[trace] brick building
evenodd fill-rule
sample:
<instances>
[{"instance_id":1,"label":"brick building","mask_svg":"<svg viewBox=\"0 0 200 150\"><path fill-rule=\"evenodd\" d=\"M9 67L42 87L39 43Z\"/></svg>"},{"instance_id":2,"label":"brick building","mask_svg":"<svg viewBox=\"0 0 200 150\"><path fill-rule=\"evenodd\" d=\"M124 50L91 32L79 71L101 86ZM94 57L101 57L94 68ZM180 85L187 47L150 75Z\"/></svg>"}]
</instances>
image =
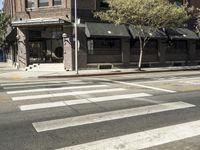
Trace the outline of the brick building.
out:
<instances>
[{"instance_id":1,"label":"brick building","mask_svg":"<svg viewBox=\"0 0 200 150\"><path fill-rule=\"evenodd\" d=\"M5 0L4 5L5 11L11 14L11 25L9 34L7 36L7 40L9 44L8 53L8 59L15 63L18 68L25 68L31 64L48 63L61 63L66 70L74 70L74 9L74 0ZM117 25L101 23L93 17L93 11L108 7L106 3L102 0L77 0L78 8L78 18L80 18L80 23L78 26L79 52L78 50L79 68L97 67L101 64L111 64L111 66L129 66L136 65L139 57L138 50L139 50L137 37L133 27L128 28L123 25ZM161 65L181 65L190 60L195 60L196 64L200 58L200 49L197 53L196 46L196 41L198 38L192 31L179 29L177 32L179 36L174 36L171 31L168 31L169 35L168 36L162 31L155 30L156 34L158 31L159 36L155 35L147 45L144 56L144 65L148 66ZM170 37L173 44L169 47L168 37ZM200 5L194 1L190 0L191 4ZM183 4L182 1L177 0L176 4Z\"/></svg>"}]
</instances>

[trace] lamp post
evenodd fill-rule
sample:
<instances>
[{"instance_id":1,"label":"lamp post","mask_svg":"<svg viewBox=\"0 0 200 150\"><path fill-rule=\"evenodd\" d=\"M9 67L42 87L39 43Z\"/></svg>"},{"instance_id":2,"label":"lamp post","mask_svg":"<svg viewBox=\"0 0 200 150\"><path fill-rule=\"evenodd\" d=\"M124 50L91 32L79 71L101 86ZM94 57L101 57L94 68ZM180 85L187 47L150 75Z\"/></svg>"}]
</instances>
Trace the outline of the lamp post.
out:
<instances>
[{"instance_id":1,"label":"lamp post","mask_svg":"<svg viewBox=\"0 0 200 150\"><path fill-rule=\"evenodd\" d=\"M75 68L76 74L79 74L78 69L78 46L77 31L77 0L74 0L74 6L75 20L75 27L74 25L75 29Z\"/></svg>"}]
</instances>

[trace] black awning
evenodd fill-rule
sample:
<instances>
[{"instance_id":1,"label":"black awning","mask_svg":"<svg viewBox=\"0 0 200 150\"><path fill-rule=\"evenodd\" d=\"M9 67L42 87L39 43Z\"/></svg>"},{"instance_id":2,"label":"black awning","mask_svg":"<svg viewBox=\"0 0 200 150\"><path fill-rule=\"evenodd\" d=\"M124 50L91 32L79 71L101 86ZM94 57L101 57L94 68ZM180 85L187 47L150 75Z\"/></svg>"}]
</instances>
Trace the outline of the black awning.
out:
<instances>
[{"instance_id":1,"label":"black awning","mask_svg":"<svg viewBox=\"0 0 200 150\"><path fill-rule=\"evenodd\" d=\"M17 29L15 28L11 30L5 37L5 41L8 42L12 42L16 41L17 31Z\"/></svg>"},{"instance_id":2,"label":"black awning","mask_svg":"<svg viewBox=\"0 0 200 150\"><path fill-rule=\"evenodd\" d=\"M166 33L172 41L174 39L180 40L183 39L183 40L187 40L191 39L195 40L199 39L199 38L196 33L186 28L176 28L172 29L166 29Z\"/></svg>"},{"instance_id":3,"label":"black awning","mask_svg":"<svg viewBox=\"0 0 200 150\"><path fill-rule=\"evenodd\" d=\"M41 25L39 26L44 25L58 25L65 24L66 22L65 20L61 19L55 19L41 18L37 18L35 19L29 19L25 20L15 21L12 22L12 26L16 27L27 26L32 26Z\"/></svg>"},{"instance_id":4,"label":"black awning","mask_svg":"<svg viewBox=\"0 0 200 150\"><path fill-rule=\"evenodd\" d=\"M154 39L166 39L167 37L167 35L161 30L153 27L143 26L144 27L135 26L131 25L130 27L129 25L129 30L133 38L135 39L139 38L140 35L142 37L140 38L148 37Z\"/></svg>"},{"instance_id":5,"label":"black awning","mask_svg":"<svg viewBox=\"0 0 200 150\"><path fill-rule=\"evenodd\" d=\"M109 38L116 37L130 37L130 36L127 29L125 25L119 25L104 23L91 23L87 22L86 24L86 28L85 30L86 36L90 38L94 37L98 38L96 37L105 37Z\"/></svg>"}]
</instances>

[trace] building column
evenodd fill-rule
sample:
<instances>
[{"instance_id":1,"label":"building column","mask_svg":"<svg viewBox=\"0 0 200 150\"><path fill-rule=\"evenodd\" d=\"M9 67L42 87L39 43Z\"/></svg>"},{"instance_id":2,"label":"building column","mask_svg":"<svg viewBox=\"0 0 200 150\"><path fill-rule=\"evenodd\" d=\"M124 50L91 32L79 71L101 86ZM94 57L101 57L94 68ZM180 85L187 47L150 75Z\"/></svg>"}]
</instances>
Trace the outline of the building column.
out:
<instances>
[{"instance_id":1,"label":"building column","mask_svg":"<svg viewBox=\"0 0 200 150\"><path fill-rule=\"evenodd\" d=\"M17 29L17 33L18 47L18 51L17 58L18 68L24 68L28 66L28 61L29 63L28 58L29 60L28 56L29 57L27 52L28 50L27 30L26 29L18 28Z\"/></svg>"},{"instance_id":2,"label":"building column","mask_svg":"<svg viewBox=\"0 0 200 150\"><path fill-rule=\"evenodd\" d=\"M61 0L61 3L63 8L67 8L67 1L65 0Z\"/></svg>"},{"instance_id":3,"label":"building column","mask_svg":"<svg viewBox=\"0 0 200 150\"><path fill-rule=\"evenodd\" d=\"M167 45L168 47L166 39L164 40L160 40L162 39L158 40L158 56L160 61L160 65L164 65L166 60L166 57Z\"/></svg>"},{"instance_id":4,"label":"building column","mask_svg":"<svg viewBox=\"0 0 200 150\"><path fill-rule=\"evenodd\" d=\"M52 7L53 5L53 0L48 0L49 4L49 7Z\"/></svg>"},{"instance_id":5,"label":"building column","mask_svg":"<svg viewBox=\"0 0 200 150\"><path fill-rule=\"evenodd\" d=\"M130 61L130 39L128 38L123 38L121 39L121 43L122 57L122 62L125 67L127 67L129 65Z\"/></svg>"},{"instance_id":6,"label":"building column","mask_svg":"<svg viewBox=\"0 0 200 150\"><path fill-rule=\"evenodd\" d=\"M36 10L39 6L39 4L38 0L34 0L34 6Z\"/></svg>"},{"instance_id":7,"label":"building column","mask_svg":"<svg viewBox=\"0 0 200 150\"><path fill-rule=\"evenodd\" d=\"M25 0L21 0L21 8L22 12L25 12L26 8L26 4Z\"/></svg>"},{"instance_id":8,"label":"building column","mask_svg":"<svg viewBox=\"0 0 200 150\"><path fill-rule=\"evenodd\" d=\"M188 53L189 57L188 55L189 59L188 57L189 61L188 59L189 63L193 64L195 60L196 50L196 40L188 40L187 43Z\"/></svg>"},{"instance_id":9,"label":"building column","mask_svg":"<svg viewBox=\"0 0 200 150\"><path fill-rule=\"evenodd\" d=\"M73 46L72 28L64 28L63 31L64 34L65 32L66 36L65 38L63 35L63 43L64 59L63 61L64 65L64 69L66 70L70 70L68 71L74 70L74 51L72 46Z\"/></svg>"}]
</instances>

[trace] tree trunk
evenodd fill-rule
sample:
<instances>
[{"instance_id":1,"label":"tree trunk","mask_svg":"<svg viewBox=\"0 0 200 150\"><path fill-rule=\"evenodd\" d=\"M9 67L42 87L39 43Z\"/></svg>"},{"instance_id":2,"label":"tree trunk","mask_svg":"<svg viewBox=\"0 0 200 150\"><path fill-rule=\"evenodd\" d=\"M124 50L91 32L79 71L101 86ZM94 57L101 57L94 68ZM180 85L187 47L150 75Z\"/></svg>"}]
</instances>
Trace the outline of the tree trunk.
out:
<instances>
[{"instance_id":1,"label":"tree trunk","mask_svg":"<svg viewBox=\"0 0 200 150\"><path fill-rule=\"evenodd\" d=\"M143 48L140 48L140 53L138 66L138 70L141 71L142 69L142 64L143 52Z\"/></svg>"},{"instance_id":2,"label":"tree trunk","mask_svg":"<svg viewBox=\"0 0 200 150\"><path fill-rule=\"evenodd\" d=\"M142 37L139 38L140 44L140 53L138 66L138 70L141 71L142 69L142 65L143 51L143 42L141 38Z\"/></svg>"}]
</instances>

